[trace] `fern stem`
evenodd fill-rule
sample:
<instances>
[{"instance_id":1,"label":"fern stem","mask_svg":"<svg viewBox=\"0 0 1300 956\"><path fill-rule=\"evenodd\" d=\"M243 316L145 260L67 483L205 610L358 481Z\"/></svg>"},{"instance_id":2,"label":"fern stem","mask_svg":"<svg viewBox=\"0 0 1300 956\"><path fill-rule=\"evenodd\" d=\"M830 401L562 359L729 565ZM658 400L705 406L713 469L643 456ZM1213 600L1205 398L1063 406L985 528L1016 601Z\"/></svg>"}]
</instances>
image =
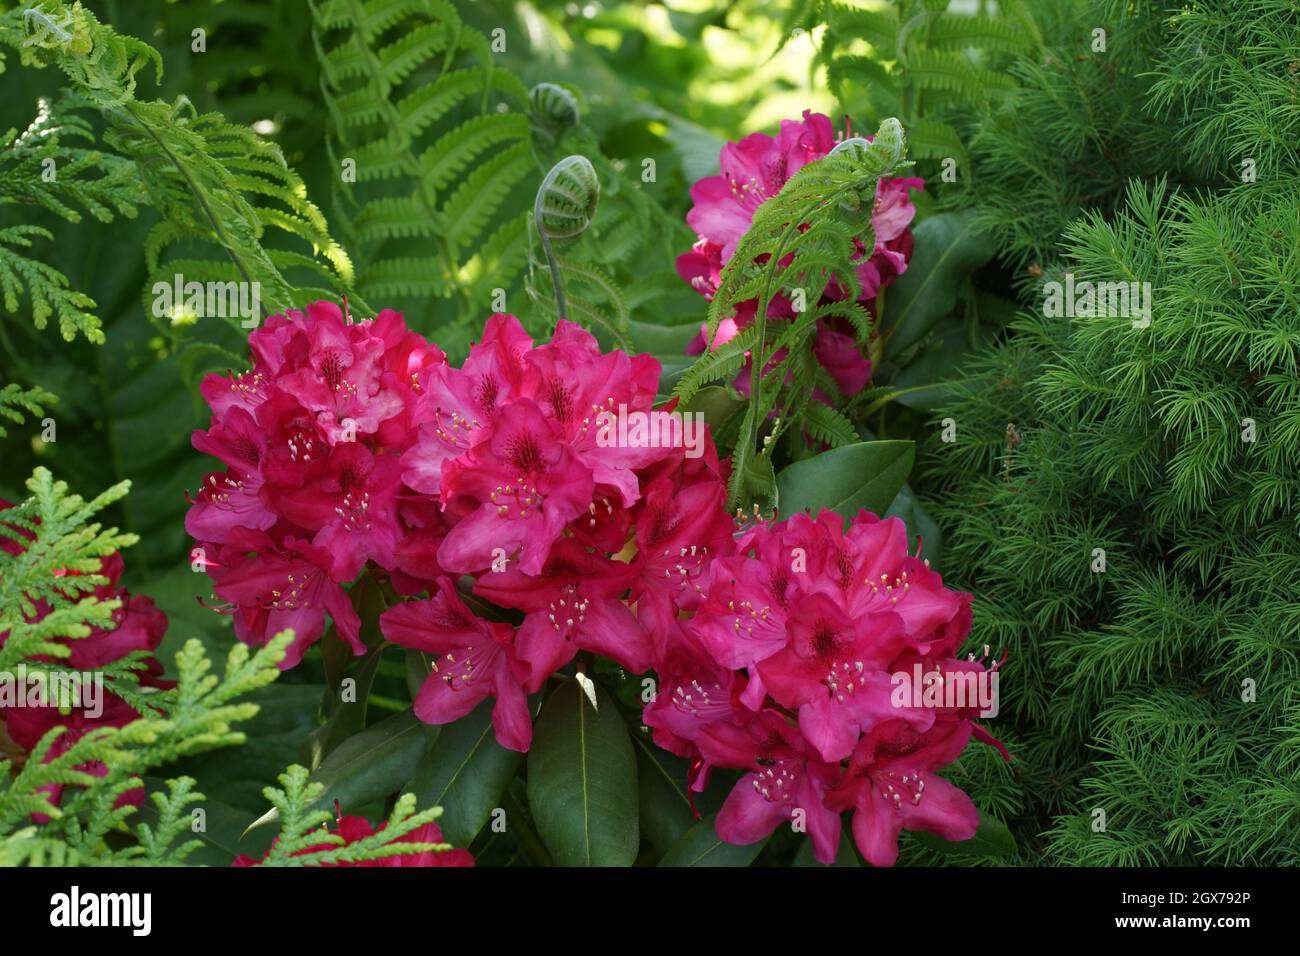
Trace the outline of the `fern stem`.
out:
<instances>
[{"instance_id":1,"label":"fern stem","mask_svg":"<svg viewBox=\"0 0 1300 956\"><path fill-rule=\"evenodd\" d=\"M552 249L551 242L543 221L543 198L553 183L561 167L557 164L548 172L539 189L535 200L533 214L534 224L540 237L542 248L546 257L554 288L557 318L561 321L568 321L567 306L558 262Z\"/></svg>"},{"instance_id":2,"label":"fern stem","mask_svg":"<svg viewBox=\"0 0 1300 956\"><path fill-rule=\"evenodd\" d=\"M754 348L751 352L751 391L750 395L751 411L746 417L746 432L743 438L743 445L737 444L737 451L743 448L739 463L740 469L738 490L743 487L746 477L742 470L747 467L757 441L762 402L761 385L765 357L763 353L766 342L766 313L771 301L773 279L780 270L780 261L784 255L787 242L793 235L798 235L798 224L808 221L808 216L826 203L827 198L823 196L813 201L792 220L793 226L785 230L776 251L770 258L762 294L759 299L755 315L757 333ZM739 500L733 500L728 505L739 505Z\"/></svg>"},{"instance_id":3,"label":"fern stem","mask_svg":"<svg viewBox=\"0 0 1300 956\"><path fill-rule=\"evenodd\" d=\"M126 111L140 128L153 140L160 150L171 162L183 178L214 232L219 242L229 255L245 283L251 286L254 281L237 252L228 240L220 222L208 204L202 191L195 182L184 165L152 127L140 115L134 102L130 102L125 105Z\"/></svg>"}]
</instances>

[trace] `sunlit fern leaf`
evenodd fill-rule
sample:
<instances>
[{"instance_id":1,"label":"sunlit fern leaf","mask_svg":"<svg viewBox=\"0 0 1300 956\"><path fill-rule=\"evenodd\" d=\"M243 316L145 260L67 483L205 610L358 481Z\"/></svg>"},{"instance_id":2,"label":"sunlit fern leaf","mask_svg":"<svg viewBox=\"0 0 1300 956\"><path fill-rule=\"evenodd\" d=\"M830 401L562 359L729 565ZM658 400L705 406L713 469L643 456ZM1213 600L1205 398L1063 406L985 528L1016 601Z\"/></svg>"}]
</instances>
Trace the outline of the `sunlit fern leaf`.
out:
<instances>
[{"instance_id":1,"label":"sunlit fern leaf","mask_svg":"<svg viewBox=\"0 0 1300 956\"><path fill-rule=\"evenodd\" d=\"M897 11L892 7L869 9L841 3L832 2L827 4L826 19L829 28L841 37L859 38L871 44L877 61L894 59L896 52L896 44L901 23Z\"/></svg>"},{"instance_id":2,"label":"sunlit fern leaf","mask_svg":"<svg viewBox=\"0 0 1300 956\"><path fill-rule=\"evenodd\" d=\"M931 22L925 40L934 49L951 49L960 50L970 48L993 50L1010 53L1027 52L1033 48L1032 36L1027 32L1023 23L1003 15L978 14L970 15L943 12Z\"/></svg>"},{"instance_id":3,"label":"sunlit fern leaf","mask_svg":"<svg viewBox=\"0 0 1300 956\"><path fill-rule=\"evenodd\" d=\"M345 213L344 228L358 263L358 288L366 298L406 311L412 321L441 339L464 339L462 326L479 322L491 309L491 289L509 287L523 266L526 225L511 197L522 196L538 171L527 113L528 91L510 71L496 68L487 38L462 22L454 6L441 0L329 0L311 5L323 93L331 120L330 151L339 176L335 179L336 207ZM451 307L436 304L450 298Z\"/></svg>"},{"instance_id":4,"label":"sunlit fern leaf","mask_svg":"<svg viewBox=\"0 0 1300 956\"><path fill-rule=\"evenodd\" d=\"M191 262L197 260L195 245L212 251L210 275L222 270L223 278L258 285L262 304L270 311L301 304L292 279L284 275L267 250L271 234L277 234L303 255L319 260L332 288L343 291L351 287L352 273L349 257L330 236L322 214L307 198L303 181L288 167L278 147L218 114L200 114L184 96L173 103L135 99L137 74L151 66L160 78L163 65L157 51L141 40L118 34L81 6L44 0L34 6L0 16L0 42L16 47L27 64L58 67L69 80L78 97L101 110L110 127L104 141L133 166L145 196L160 214L160 225L148 244L153 270L149 282L171 280L176 273L164 259L170 242L182 243Z\"/></svg>"},{"instance_id":5,"label":"sunlit fern leaf","mask_svg":"<svg viewBox=\"0 0 1300 956\"><path fill-rule=\"evenodd\" d=\"M975 66L963 54L924 48L914 51L908 59L906 69L907 77L920 88L960 94L965 99L980 102L985 101L991 92L1007 92L1015 89L1015 82L1004 74Z\"/></svg>"},{"instance_id":6,"label":"sunlit fern leaf","mask_svg":"<svg viewBox=\"0 0 1300 956\"><path fill-rule=\"evenodd\" d=\"M957 160L964 166L967 162L967 152L956 130L948 124L926 119L914 120L909 129L909 141L914 155L922 159L943 159L951 157Z\"/></svg>"}]
</instances>

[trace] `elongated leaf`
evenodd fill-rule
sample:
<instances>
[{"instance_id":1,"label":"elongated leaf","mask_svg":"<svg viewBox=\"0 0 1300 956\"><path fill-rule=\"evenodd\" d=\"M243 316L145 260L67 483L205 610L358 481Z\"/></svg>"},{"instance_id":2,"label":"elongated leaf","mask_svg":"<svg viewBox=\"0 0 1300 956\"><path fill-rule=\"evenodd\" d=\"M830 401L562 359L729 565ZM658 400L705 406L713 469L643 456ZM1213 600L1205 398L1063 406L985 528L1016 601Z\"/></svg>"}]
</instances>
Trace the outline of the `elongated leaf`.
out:
<instances>
[{"instance_id":1,"label":"elongated leaf","mask_svg":"<svg viewBox=\"0 0 1300 956\"><path fill-rule=\"evenodd\" d=\"M680 405L679 409L683 414L702 413L705 421L715 432L720 426L744 407L745 401L724 386L706 386L698 391L689 401Z\"/></svg>"},{"instance_id":2,"label":"elongated leaf","mask_svg":"<svg viewBox=\"0 0 1300 956\"><path fill-rule=\"evenodd\" d=\"M523 755L500 746L495 739L491 718L493 700L485 701L468 715L442 727L438 737L421 758L406 791L416 795L419 807L442 806L445 812L438 822L446 840L457 846L468 846L478 834L494 810L500 806L502 794L517 772L523 760Z\"/></svg>"},{"instance_id":3,"label":"elongated leaf","mask_svg":"<svg viewBox=\"0 0 1300 956\"><path fill-rule=\"evenodd\" d=\"M918 542L922 550L922 556L929 559L936 568L940 567L943 539L941 529L925 510L910 487L906 484L900 489L884 516L897 517L903 520L907 527L910 553L917 553Z\"/></svg>"},{"instance_id":4,"label":"elongated leaf","mask_svg":"<svg viewBox=\"0 0 1300 956\"><path fill-rule=\"evenodd\" d=\"M331 808L336 800L345 810L394 793L410 780L427 743L423 725L409 710L385 719L348 739L329 755L312 775L310 780L324 784L324 791L310 809ZM249 826L251 830L276 820L279 813L273 808Z\"/></svg>"},{"instance_id":5,"label":"elongated leaf","mask_svg":"<svg viewBox=\"0 0 1300 956\"><path fill-rule=\"evenodd\" d=\"M962 281L991 258L995 247L976 227L973 216L967 213L945 213L926 218L914 230L916 246L907 271L886 291L883 326L887 338L885 356L891 358L921 341L930 330L953 310Z\"/></svg>"},{"instance_id":6,"label":"elongated leaf","mask_svg":"<svg viewBox=\"0 0 1300 956\"><path fill-rule=\"evenodd\" d=\"M185 865L228 867L239 853L257 857L265 851L271 838L271 830L241 840L241 834L247 822L246 812L206 795L205 799L193 805L193 809L202 809L202 828L183 833L177 843L199 840L201 845L185 858ZM138 821L157 827L159 820L158 809L151 799L146 799L139 811ZM165 783L161 778L146 776L144 780L149 794L166 791Z\"/></svg>"},{"instance_id":7,"label":"elongated leaf","mask_svg":"<svg viewBox=\"0 0 1300 956\"><path fill-rule=\"evenodd\" d=\"M1001 857L1015 854L1017 850L1015 839L1005 824L992 817L982 814L976 835L969 840L956 842L949 842L931 833L919 832L914 834L915 839L929 848L949 855L989 857Z\"/></svg>"},{"instance_id":8,"label":"elongated leaf","mask_svg":"<svg viewBox=\"0 0 1300 956\"><path fill-rule=\"evenodd\" d=\"M860 867L861 863L852 844L852 839L848 826L842 829L836 857L834 864L823 864L814 857L812 840L808 837L803 840L791 864L796 867Z\"/></svg>"},{"instance_id":9,"label":"elongated leaf","mask_svg":"<svg viewBox=\"0 0 1300 956\"><path fill-rule=\"evenodd\" d=\"M344 701L341 688L327 689L323 698L322 710L326 718L325 722L311 734L304 744L304 761L309 770L318 768L326 757L335 749L365 727L369 696L382 659L382 647L373 650L364 658L351 661L344 677L354 681L352 699Z\"/></svg>"},{"instance_id":10,"label":"elongated leaf","mask_svg":"<svg viewBox=\"0 0 1300 956\"><path fill-rule=\"evenodd\" d=\"M701 326L698 322L679 325L659 325L634 320L629 323L628 334L631 345L638 350L655 354L665 354L683 355L690 341L700 334Z\"/></svg>"},{"instance_id":11,"label":"elongated leaf","mask_svg":"<svg viewBox=\"0 0 1300 956\"><path fill-rule=\"evenodd\" d=\"M662 867L746 867L759 855L769 838L747 845L733 845L722 840L716 833L716 813L698 822L668 851L658 865Z\"/></svg>"},{"instance_id":12,"label":"elongated leaf","mask_svg":"<svg viewBox=\"0 0 1300 956\"><path fill-rule=\"evenodd\" d=\"M849 519L863 507L877 514L883 514L908 478L914 460L914 444L907 441L876 441L858 443L831 450L787 466L777 477L778 501L781 514L786 516L806 510L815 515L824 507L833 510Z\"/></svg>"},{"instance_id":13,"label":"elongated leaf","mask_svg":"<svg viewBox=\"0 0 1300 956\"><path fill-rule=\"evenodd\" d=\"M528 797L538 832L558 865L577 866L629 866L635 860L639 844L637 776L635 757L626 727L609 695L597 685L598 708L594 709L576 681L568 681L549 698L537 723L533 744L528 757Z\"/></svg>"},{"instance_id":14,"label":"elongated leaf","mask_svg":"<svg viewBox=\"0 0 1300 956\"><path fill-rule=\"evenodd\" d=\"M952 389L957 383L960 367L973 350L968 345L966 332L960 323L951 319L942 322L933 330L924 346L892 379L890 386L904 391L893 400L900 404L915 409L929 410L951 401Z\"/></svg>"}]
</instances>

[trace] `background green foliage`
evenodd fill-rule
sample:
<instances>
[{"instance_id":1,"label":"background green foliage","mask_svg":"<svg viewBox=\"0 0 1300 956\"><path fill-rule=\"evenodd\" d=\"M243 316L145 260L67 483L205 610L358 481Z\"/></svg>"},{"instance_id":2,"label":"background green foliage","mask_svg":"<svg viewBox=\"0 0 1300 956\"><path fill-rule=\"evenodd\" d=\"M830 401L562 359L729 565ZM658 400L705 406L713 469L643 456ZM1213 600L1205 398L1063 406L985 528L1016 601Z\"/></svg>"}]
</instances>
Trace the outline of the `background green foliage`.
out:
<instances>
[{"instance_id":1,"label":"background green foliage","mask_svg":"<svg viewBox=\"0 0 1300 956\"><path fill-rule=\"evenodd\" d=\"M1225 2L1168 12L1157 4L1106 4L1062 20L1044 59L1015 66L1021 85L1004 112L982 119L971 153L987 170L969 194L1024 294L1011 334L970 363L968 379L934 414L956 421L957 441L923 448L930 504L947 534L947 570L976 592L975 633L1011 654L1003 673L1004 705L1015 729L1021 846L1027 861L1094 865L1294 863L1300 858L1300 779L1297 775L1297 636L1300 632L1300 492L1295 464L1300 448L1300 264L1300 172L1296 152L1300 105L1300 23L1294 4ZM1151 327L1136 330L1128 318L1044 318L1040 283L1069 272L1082 279L1151 282L1154 299ZM1086 39L1097 26L1108 31L1107 52L1093 54ZM1106 572L1092 573L1094 547L1106 550ZM1106 832L1091 828L1097 808L1106 812ZM1253 182L1242 175L1247 158L1256 166Z\"/></svg>"}]
</instances>

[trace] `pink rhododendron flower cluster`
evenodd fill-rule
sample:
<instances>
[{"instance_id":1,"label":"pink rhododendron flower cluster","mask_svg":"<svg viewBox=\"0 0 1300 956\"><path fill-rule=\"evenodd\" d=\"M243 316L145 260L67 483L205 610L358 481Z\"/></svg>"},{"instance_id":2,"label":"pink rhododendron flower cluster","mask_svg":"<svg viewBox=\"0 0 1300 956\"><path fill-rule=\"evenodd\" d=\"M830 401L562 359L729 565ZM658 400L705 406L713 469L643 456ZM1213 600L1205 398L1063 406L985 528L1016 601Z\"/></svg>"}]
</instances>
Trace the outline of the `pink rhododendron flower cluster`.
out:
<instances>
[{"instance_id":1,"label":"pink rhododendron flower cluster","mask_svg":"<svg viewBox=\"0 0 1300 956\"><path fill-rule=\"evenodd\" d=\"M93 672L139 651L144 654L138 672L141 685L161 690L173 684L162 679L163 665L153 656L167 631L167 617L148 596L132 595L119 584L125 563L118 552L103 559L98 573L107 579L92 591L78 593L101 601L118 600L121 605L112 612L114 628L94 628L87 637L56 639L71 651L67 658L41 657L37 659L53 668ZM46 754L47 762L61 755L90 730L105 727L121 727L139 718L140 714L119 696L105 687L98 702L86 701L63 712L57 705L31 706L26 698L9 706L0 701L0 728L23 752L30 753L48 732L59 726L66 729ZM39 622L52 612L48 603L42 600L34 602L35 612L27 618L29 623ZM11 554L20 554L24 547L8 535L0 535L0 548ZM127 792L118 803L142 804L144 793L142 788ZM105 776L108 768L97 762L78 768L94 776ZM63 785L45 787L53 804L60 803ZM0 648L8 641L9 633L0 631ZM13 505L0 500L0 513Z\"/></svg>"},{"instance_id":2,"label":"pink rhododendron flower cluster","mask_svg":"<svg viewBox=\"0 0 1300 956\"><path fill-rule=\"evenodd\" d=\"M816 859L829 864L835 859L843 811L853 810L853 834L864 857L876 866L895 862L900 830L927 830L954 841L971 838L980 819L969 797L934 772L956 759L972 734L995 743L974 721L976 706L919 706L911 696L897 697L895 675L937 671L943 676L984 673L984 664L954 657L970 629L970 595L948 590L927 562L908 554L904 523L861 511L845 532L841 516L825 510L815 519L801 513L781 522L755 525L739 542L736 553L713 560L700 582L702 594L695 613L675 627L660 669L660 690L643 715L659 746L695 761L694 789L703 790L712 767L729 767L748 771L725 801L716 823L719 836L732 843L755 843L784 821L801 820L812 839Z\"/></svg>"},{"instance_id":3,"label":"pink rhododendron flower cluster","mask_svg":"<svg viewBox=\"0 0 1300 956\"><path fill-rule=\"evenodd\" d=\"M838 139L826 115L804 111L802 120L784 120L776 137L756 132L737 142L725 144L720 155L720 174L699 180L691 189L693 204L686 221L700 237L691 250L677 258L678 273L696 290L710 300L718 288L722 269L730 260L760 204L778 193L792 176L809 163L830 153ZM871 216L874 245L869 252L859 240L856 271L861 290L859 301L874 315L877 293L906 271L914 244L909 226L916 213L907 190L925 188L919 178L884 178L879 183ZM815 355L846 396L860 391L871 378L871 362L862 355L849 328L837 321L820 320L814 347ZM757 300L742 302L735 315L722 320L711 347L717 348L753 321ZM768 308L770 318L791 319L796 315L791 300L777 294ZM832 282L821 293L824 301L840 301L848 293ZM693 355L705 350L704 330L687 349ZM749 371L743 370L735 382L742 391L749 389Z\"/></svg>"},{"instance_id":4,"label":"pink rhododendron flower cluster","mask_svg":"<svg viewBox=\"0 0 1300 956\"><path fill-rule=\"evenodd\" d=\"M853 810L853 831L864 857L878 866L894 862L900 830L927 830L957 841L974 835L979 816L967 796L934 773L956 758L971 735L992 741L973 721L977 708L896 702L892 694L896 672L986 673L982 663L955 659L970 626L970 596L947 589L928 563L908 554L903 522L860 513L847 530L834 512L742 527L726 512L728 464L720 460L706 429L695 454L682 442L611 439L610 418L654 414L661 367L651 356L602 351L591 333L562 321L549 342L536 344L512 315L494 314L462 365L454 365L391 312L355 324L325 302L301 312L274 317L250 336L253 369L241 376L211 376L203 385L214 419L193 443L221 459L227 470L209 476L186 521L242 640L259 644L284 626L296 629L292 666L322 633L327 613L356 653L363 653L358 613L344 587L363 573L387 577L389 605L377 618L384 639L431 656L431 670L414 700L414 714L430 725L456 721L491 697L496 738L504 747L525 752L532 742L531 696L582 650L609 658L633 674L656 672L660 689L642 716L660 746L692 761L692 788L703 790L714 767L746 771L718 815L718 834L731 842L754 843L785 820L804 819L819 861L834 861L843 811Z\"/></svg>"},{"instance_id":5,"label":"pink rhododendron flower cluster","mask_svg":"<svg viewBox=\"0 0 1300 956\"><path fill-rule=\"evenodd\" d=\"M285 627L297 635L283 666L293 666L324 631L326 613L357 654L363 653L359 617L343 587L368 566L385 571L398 594L428 596L398 604L382 615L379 626L387 640L439 657L415 704L416 715L430 724L451 722L493 696L496 734L504 746L527 751L533 733L526 699L581 649L599 653L640 674L653 664L655 641L623 598L631 590L653 617L669 618L697 598L692 585L707 557L730 546L731 523L724 513L725 473L709 440L696 458L679 445L601 441L600 414L644 414L652 411L661 369L652 357L602 352L592 334L562 321L550 342L536 346L513 315L493 315L463 365L455 367L391 312L353 324L329 303L314 303L306 312L273 317L250 336L253 369L240 376L208 376L202 388L214 412L211 427L195 433L194 446L221 459L227 470L209 476L186 521L241 640L260 644ZM518 627L471 613L457 585L468 574L474 594L523 617ZM617 557L634 538L643 545L630 561Z\"/></svg>"},{"instance_id":6,"label":"pink rhododendron flower cluster","mask_svg":"<svg viewBox=\"0 0 1300 956\"><path fill-rule=\"evenodd\" d=\"M303 313L272 316L250 336L251 370L241 375L207 375L200 389L214 412L211 427L194 433L193 446L223 462L224 470L208 474L186 518L186 529L199 545L195 552L213 578L215 594L228 604L238 638L259 646L287 627L296 633L282 666L291 668L323 633L328 612L341 638L359 654L365 651L359 635L360 621L342 585L353 580L368 562L396 574L402 549L428 518L422 513L403 514L400 455L414 442L421 375L446 362L442 352L407 330L400 314L387 310L368 322L347 323L337 305L316 301Z\"/></svg>"}]
</instances>

